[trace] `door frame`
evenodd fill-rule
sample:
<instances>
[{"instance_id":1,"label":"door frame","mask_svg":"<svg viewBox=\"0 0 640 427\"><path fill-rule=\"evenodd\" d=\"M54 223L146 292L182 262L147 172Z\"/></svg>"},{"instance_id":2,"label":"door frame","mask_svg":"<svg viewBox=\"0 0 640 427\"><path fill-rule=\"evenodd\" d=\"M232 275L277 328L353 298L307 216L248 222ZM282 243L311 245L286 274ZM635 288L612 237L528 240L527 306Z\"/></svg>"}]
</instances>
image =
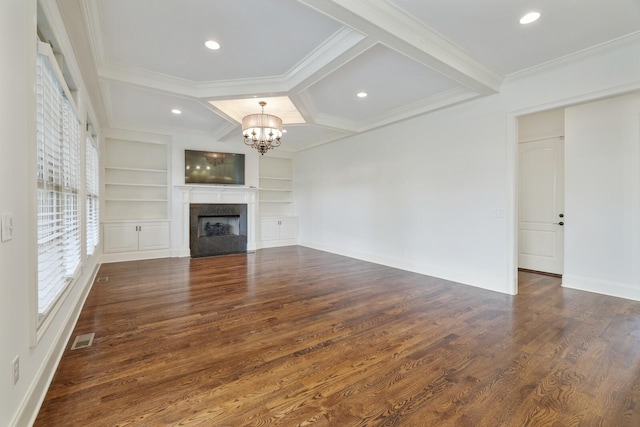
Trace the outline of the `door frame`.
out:
<instances>
[{"instance_id":1,"label":"door frame","mask_svg":"<svg viewBox=\"0 0 640 427\"><path fill-rule=\"evenodd\" d=\"M505 211L507 244L506 280L507 278L506 289L508 294L514 295L518 294L518 222L519 214L518 210L519 196L518 192L519 182L518 121L520 116L533 114L552 109L569 107L606 98L639 92L640 88L640 82L605 90L592 92L575 97L563 98L547 103L534 105L529 107L507 111L506 118L506 207ZM567 159L566 152L566 139L565 142L565 163ZM566 259L567 252L565 247L564 254ZM565 187L565 199L567 194Z\"/></svg>"}]
</instances>

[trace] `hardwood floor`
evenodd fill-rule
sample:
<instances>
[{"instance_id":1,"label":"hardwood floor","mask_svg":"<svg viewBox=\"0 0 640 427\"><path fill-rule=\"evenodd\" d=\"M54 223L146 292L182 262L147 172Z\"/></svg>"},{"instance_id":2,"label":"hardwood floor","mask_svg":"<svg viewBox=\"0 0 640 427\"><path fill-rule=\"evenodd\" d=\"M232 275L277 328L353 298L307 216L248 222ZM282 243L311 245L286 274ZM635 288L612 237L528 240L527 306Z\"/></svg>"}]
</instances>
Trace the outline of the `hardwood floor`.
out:
<instances>
[{"instance_id":1,"label":"hardwood floor","mask_svg":"<svg viewBox=\"0 0 640 427\"><path fill-rule=\"evenodd\" d=\"M96 332L92 347L65 352L36 422L36 426L437 426L638 426L640 421L640 331L640 303L562 288L556 278L520 272L520 295L513 297L301 247L263 249L254 254L194 259L162 259L102 265L98 276L109 280L95 283L72 335Z\"/></svg>"}]
</instances>

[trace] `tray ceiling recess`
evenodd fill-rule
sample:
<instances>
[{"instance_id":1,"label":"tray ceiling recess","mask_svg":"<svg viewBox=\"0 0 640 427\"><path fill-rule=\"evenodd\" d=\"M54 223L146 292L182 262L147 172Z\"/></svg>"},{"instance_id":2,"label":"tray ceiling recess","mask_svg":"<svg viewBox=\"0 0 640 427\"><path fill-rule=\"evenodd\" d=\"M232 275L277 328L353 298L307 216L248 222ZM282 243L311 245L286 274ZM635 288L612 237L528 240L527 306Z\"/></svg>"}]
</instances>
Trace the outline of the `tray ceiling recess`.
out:
<instances>
[{"instance_id":1,"label":"tray ceiling recess","mask_svg":"<svg viewBox=\"0 0 640 427\"><path fill-rule=\"evenodd\" d=\"M199 133L230 144L242 144L241 117L259 111L258 101L267 101L267 112L282 118L286 132L279 150L295 152L458 103L499 92L505 78L611 42L636 37L640 29L640 3L636 0L587 1L576 9L573 2L540 0L533 10L526 2L513 0L445 2L406 0L135 0L60 0L56 1L102 124L106 127L174 134ZM247 11L267 24L264 29L247 31ZM520 18L532 10L540 13L539 19L528 25L519 24ZM205 42L217 42L219 49L209 49Z\"/></svg>"}]
</instances>

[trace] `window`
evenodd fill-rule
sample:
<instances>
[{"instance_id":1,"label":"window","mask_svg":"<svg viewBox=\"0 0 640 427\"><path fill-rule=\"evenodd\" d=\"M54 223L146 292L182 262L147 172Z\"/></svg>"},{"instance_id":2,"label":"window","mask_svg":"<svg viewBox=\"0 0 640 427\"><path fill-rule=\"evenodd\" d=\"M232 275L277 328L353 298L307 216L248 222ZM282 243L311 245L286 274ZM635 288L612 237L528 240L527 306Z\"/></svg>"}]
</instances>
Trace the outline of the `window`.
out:
<instances>
[{"instance_id":1,"label":"window","mask_svg":"<svg viewBox=\"0 0 640 427\"><path fill-rule=\"evenodd\" d=\"M94 251L99 242L99 195L98 158L98 151L95 142L89 134L86 139L86 252L88 256L93 255Z\"/></svg>"},{"instance_id":2,"label":"window","mask_svg":"<svg viewBox=\"0 0 640 427\"><path fill-rule=\"evenodd\" d=\"M80 155L80 123L74 107L68 98L53 68L48 56L39 54L37 60L36 94L37 106L37 203L38 210L37 227L38 262L38 318L41 323L67 287L78 276L81 257L81 234L79 201L81 160Z\"/></svg>"}]
</instances>

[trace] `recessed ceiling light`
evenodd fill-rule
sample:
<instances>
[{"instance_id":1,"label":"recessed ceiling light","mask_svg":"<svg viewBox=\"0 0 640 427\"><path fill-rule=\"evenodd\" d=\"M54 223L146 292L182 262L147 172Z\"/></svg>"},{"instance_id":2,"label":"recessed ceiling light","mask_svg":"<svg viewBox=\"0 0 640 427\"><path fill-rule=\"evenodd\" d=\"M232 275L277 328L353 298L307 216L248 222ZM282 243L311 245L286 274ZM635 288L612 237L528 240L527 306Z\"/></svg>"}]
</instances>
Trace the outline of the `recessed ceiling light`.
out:
<instances>
[{"instance_id":1,"label":"recessed ceiling light","mask_svg":"<svg viewBox=\"0 0 640 427\"><path fill-rule=\"evenodd\" d=\"M369 95L365 92L359 92L358 94L357 92L357 97L362 98L366 97Z\"/></svg>"},{"instance_id":2,"label":"recessed ceiling light","mask_svg":"<svg viewBox=\"0 0 640 427\"><path fill-rule=\"evenodd\" d=\"M540 12L530 12L526 14L519 20L520 25L521 24L529 24L534 22L539 19L541 15Z\"/></svg>"},{"instance_id":3,"label":"recessed ceiling light","mask_svg":"<svg viewBox=\"0 0 640 427\"><path fill-rule=\"evenodd\" d=\"M212 50L216 50L220 49L220 44L215 41L211 40L209 40L205 42L205 46L210 49Z\"/></svg>"},{"instance_id":4,"label":"recessed ceiling light","mask_svg":"<svg viewBox=\"0 0 640 427\"><path fill-rule=\"evenodd\" d=\"M182 113L182 111L178 109L173 109L170 111L174 114L178 115Z\"/></svg>"}]
</instances>

